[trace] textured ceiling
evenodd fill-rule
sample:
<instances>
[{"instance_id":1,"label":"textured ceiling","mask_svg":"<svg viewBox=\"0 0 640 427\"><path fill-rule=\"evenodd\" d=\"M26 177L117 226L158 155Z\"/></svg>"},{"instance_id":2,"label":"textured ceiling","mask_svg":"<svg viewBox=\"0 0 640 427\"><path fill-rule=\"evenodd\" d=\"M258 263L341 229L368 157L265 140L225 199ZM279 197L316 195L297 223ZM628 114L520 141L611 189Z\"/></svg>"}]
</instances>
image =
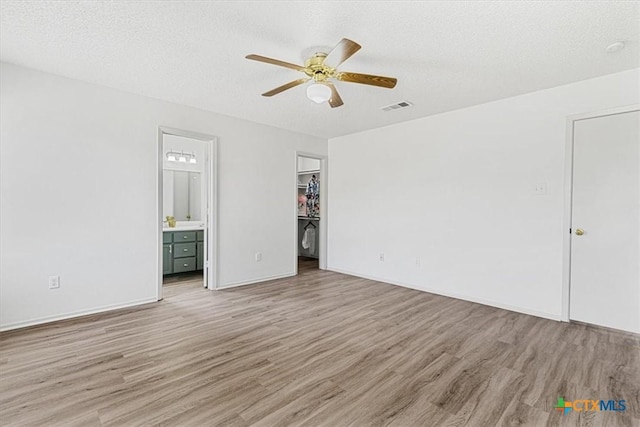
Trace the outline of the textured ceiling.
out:
<instances>
[{"instance_id":1,"label":"textured ceiling","mask_svg":"<svg viewBox=\"0 0 640 427\"><path fill-rule=\"evenodd\" d=\"M334 137L633 68L640 66L639 41L640 2L632 1L477 1L465 2L255 1L213 2L197 1L1 1L0 60L199 108L322 137ZM299 64L318 46L333 46L344 36L362 44L362 49L342 65L341 70L398 77L398 85L392 90L341 82L335 83L346 105L335 109L313 103L306 98L304 85L267 99L259 94L302 76L299 72L243 59L252 52ZM412 108L383 112L379 108L405 99L415 104ZM627 40L627 47L616 54L607 54L604 47L617 40Z\"/></svg>"}]
</instances>

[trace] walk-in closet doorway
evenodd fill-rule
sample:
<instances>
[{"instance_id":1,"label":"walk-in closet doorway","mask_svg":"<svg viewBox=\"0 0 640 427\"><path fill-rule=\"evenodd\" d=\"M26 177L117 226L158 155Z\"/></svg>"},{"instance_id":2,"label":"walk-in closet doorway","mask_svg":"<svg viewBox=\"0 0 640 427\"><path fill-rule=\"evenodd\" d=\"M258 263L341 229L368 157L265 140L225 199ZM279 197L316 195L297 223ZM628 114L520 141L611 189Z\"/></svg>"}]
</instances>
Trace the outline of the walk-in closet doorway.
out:
<instances>
[{"instance_id":1,"label":"walk-in closet doorway","mask_svg":"<svg viewBox=\"0 0 640 427\"><path fill-rule=\"evenodd\" d=\"M295 224L294 237L295 241L294 260L294 271L296 275L303 269L326 269L327 247L327 157L315 154L300 152L296 152L295 161Z\"/></svg>"}]
</instances>

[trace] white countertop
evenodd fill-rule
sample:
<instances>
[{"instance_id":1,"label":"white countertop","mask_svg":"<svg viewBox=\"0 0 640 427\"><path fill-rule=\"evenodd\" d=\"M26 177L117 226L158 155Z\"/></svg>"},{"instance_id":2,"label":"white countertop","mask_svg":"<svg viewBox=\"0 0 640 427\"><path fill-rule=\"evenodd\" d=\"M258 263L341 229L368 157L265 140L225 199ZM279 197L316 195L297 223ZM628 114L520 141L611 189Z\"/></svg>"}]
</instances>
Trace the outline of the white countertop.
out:
<instances>
[{"instance_id":1,"label":"white countertop","mask_svg":"<svg viewBox=\"0 0 640 427\"><path fill-rule=\"evenodd\" d=\"M204 230L204 226L180 225L175 226L177 227L163 227L163 232L184 231L193 231Z\"/></svg>"}]
</instances>

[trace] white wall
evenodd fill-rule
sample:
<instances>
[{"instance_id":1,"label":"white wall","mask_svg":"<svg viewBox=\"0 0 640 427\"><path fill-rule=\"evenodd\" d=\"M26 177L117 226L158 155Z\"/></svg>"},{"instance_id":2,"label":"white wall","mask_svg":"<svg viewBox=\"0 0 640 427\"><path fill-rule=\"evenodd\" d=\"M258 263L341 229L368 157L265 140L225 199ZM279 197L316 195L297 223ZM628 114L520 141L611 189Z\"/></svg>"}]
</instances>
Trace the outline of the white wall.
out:
<instances>
[{"instance_id":1,"label":"white wall","mask_svg":"<svg viewBox=\"0 0 640 427\"><path fill-rule=\"evenodd\" d=\"M224 286L292 274L295 254L292 182L296 150L326 155L326 140L287 131L2 63L0 92L0 328L5 329L80 314L155 300L157 289L158 125L219 136L219 285ZM50 275L61 275L61 289L49 291L47 280ZM260 263L253 261L257 250L264 254Z\"/></svg>"},{"instance_id":2,"label":"white wall","mask_svg":"<svg viewBox=\"0 0 640 427\"><path fill-rule=\"evenodd\" d=\"M561 316L562 276L562 256L563 218L563 184L566 116L640 102L640 70L636 69L576 83L330 140L328 269L340 271L555 319ZM535 195L537 183L546 183L547 195ZM384 263L379 260L379 253L385 253Z\"/></svg>"},{"instance_id":3,"label":"white wall","mask_svg":"<svg viewBox=\"0 0 640 427\"><path fill-rule=\"evenodd\" d=\"M298 159L298 171L307 171L320 170L320 160L301 156L299 156Z\"/></svg>"}]
</instances>

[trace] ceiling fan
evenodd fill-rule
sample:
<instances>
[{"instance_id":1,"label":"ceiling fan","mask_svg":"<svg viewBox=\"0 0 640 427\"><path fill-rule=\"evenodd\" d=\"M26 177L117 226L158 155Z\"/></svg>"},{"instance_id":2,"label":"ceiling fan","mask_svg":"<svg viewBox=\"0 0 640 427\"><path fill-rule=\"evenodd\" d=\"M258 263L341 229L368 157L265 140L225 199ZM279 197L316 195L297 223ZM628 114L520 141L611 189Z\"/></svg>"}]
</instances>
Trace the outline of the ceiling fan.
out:
<instances>
[{"instance_id":1,"label":"ceiling fan","mask_svg":"<svg viewBox=\"0 0 640 427\"><path fill-rule=\"evenodd\" d=\"M247 59L263 62L303 72L306 76L283 85L262 94L262 96L270 97L292 88L313 80L313 84L307 87L307 97L317 103L328 102L333 109L344 104L331 80L333 79L344 82L357 83L387 88L394 88L397 82L396 78L373 75L338 71L337 67L354 54L361 48L359 44L351 40L344 38L328 53L318 52L306 60L304 66L294 64L254 54L246 55Z\"/></svg>"}]
</instances>

